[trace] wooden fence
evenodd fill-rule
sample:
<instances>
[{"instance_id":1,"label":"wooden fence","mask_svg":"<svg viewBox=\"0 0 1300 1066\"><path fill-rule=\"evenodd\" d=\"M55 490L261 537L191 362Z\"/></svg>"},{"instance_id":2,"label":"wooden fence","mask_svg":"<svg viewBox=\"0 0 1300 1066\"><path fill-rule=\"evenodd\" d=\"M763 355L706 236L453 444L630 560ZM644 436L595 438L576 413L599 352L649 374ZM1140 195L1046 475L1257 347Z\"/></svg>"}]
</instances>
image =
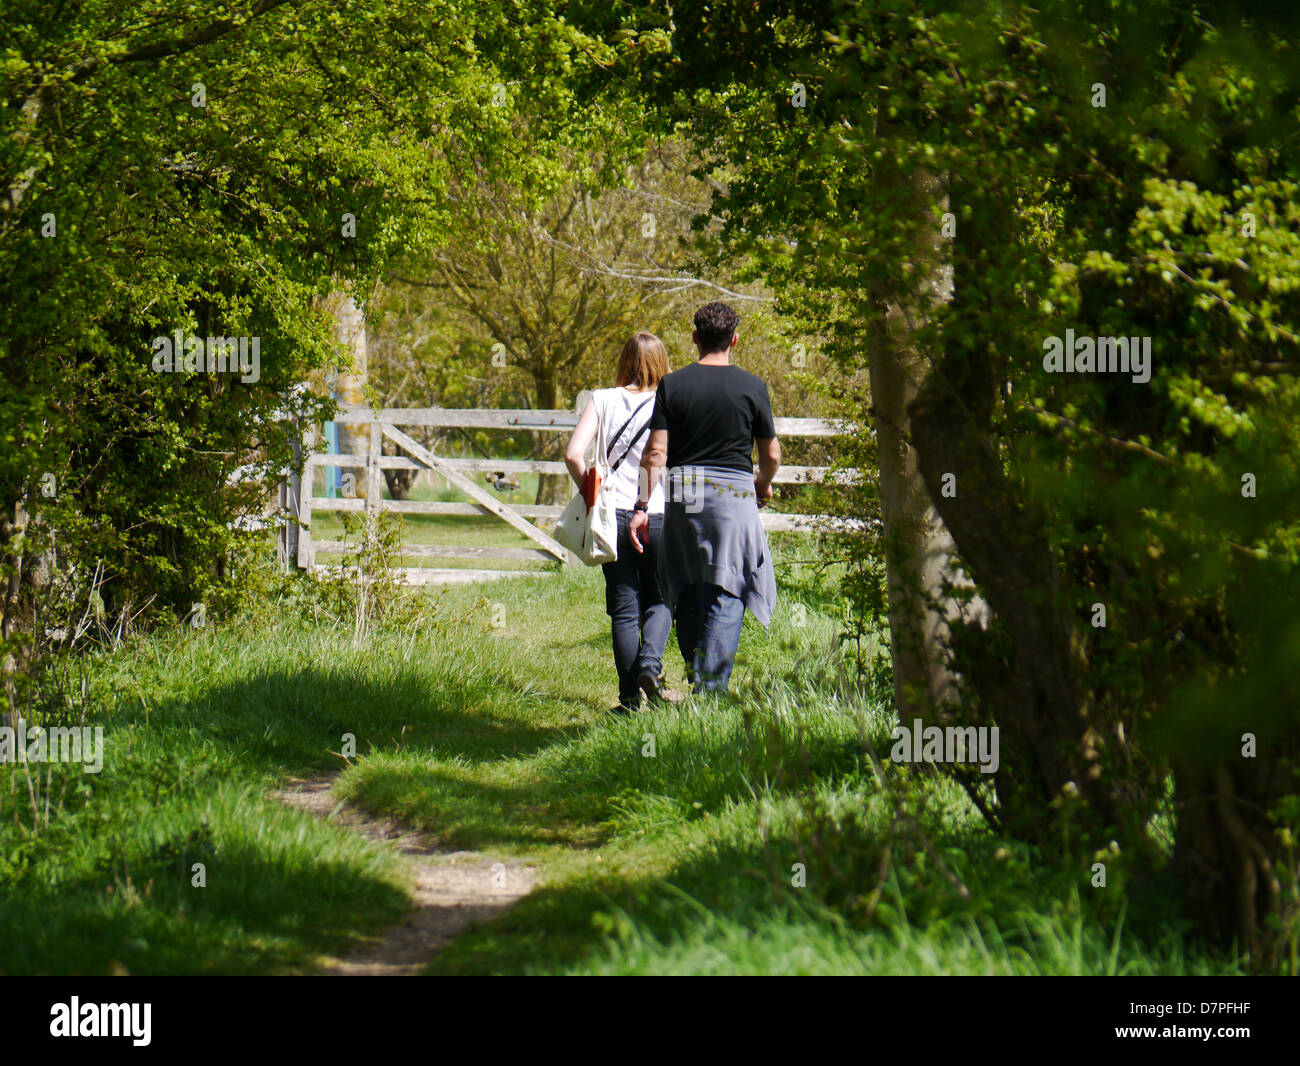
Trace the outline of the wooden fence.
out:
<instances>
[{"instance_id":1,"label":"wooden fence","mask_svg":"<svg viewBox=\"0 0 1300 1066\"><path fill-rule=\"evenodd\" d=\"M494 515L534 542L532 547L403 544L403 556L477 560L544 561L578 565L579 560L536 524L537 520L558 519L564 507L504 502L489 492L474 478L483 473L568 474L562 461L447 457L436 455L397 427L521 430L570 433L579 416L567 410L409 408L374 409L358 406L338 411L336 423L369 426L368 454L313 453L314 433L302 442L308 456L300 479L293 479L282 488L281 505L300 519L281 530L280 557L312 572L324 569L316 560L317 551L342 551L340 542L313 539L312 516L317 511L451 515ZM470 497L471 503L383 499L384 470L432 470ZM538 575L539 570L405 567L398 569L409 583L440 583ZM314 496L314 470L323 467L361 469L364 488L356 497L328 498ZM778 437L834 436L844 432L834 424L819 419L776 418ZM809 529L820 517L777 514L764 509L761 516L766 530L782 531ZM774 482L778 484L807 483L823 480L830 468L783 465ZM406 454L384 455L381 447L386 437Z\"/></svg>"}]
</instances>

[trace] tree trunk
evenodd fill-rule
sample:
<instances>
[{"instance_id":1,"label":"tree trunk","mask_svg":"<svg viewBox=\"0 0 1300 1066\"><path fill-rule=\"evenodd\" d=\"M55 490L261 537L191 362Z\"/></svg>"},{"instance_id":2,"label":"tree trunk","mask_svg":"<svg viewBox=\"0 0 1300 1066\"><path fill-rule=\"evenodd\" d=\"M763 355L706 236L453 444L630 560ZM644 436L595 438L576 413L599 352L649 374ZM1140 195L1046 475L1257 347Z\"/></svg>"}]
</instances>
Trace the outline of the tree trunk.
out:
<instances>
[{"instance_id":1,"label":"tree trunk","mask_svg":"<svg viewBox=\"0 0 1300 1066\"><path fill-rule=\"evenodd\" d=\"M334 321L334 338L348 354L352 365L337 375L333 387L339 406L359 406L365 404L364 386L368 375L368 358L366 325L362 311L350 293L339 289L328 298L327 305ZM366 455L369 447L369 427L363 424L338 424L337 429L339 453L350 455ZM366 492L366 478L362 469L345 468L343 473L354 475L354 495L364 499Z\"/></svg>"},{"instance_id":2,"label":"tree trunk","mask_svg":"<svg viewBox=\"0 0 1300 1066\"><path fill-rule=\"evenodd\" d=\"M1098 831L1118 823L1116 802L1100 772L1101 739L1089 728L1086 690L1079 681L1087 672L1068 610L1062 604L1060 574L1039 514L1020 502L1023 494L1006 476L992 440L991 420L996 394L995 352L1000 348L999 325L981 314L982 279L1007 266L997 256L1016 254L1009 240L1011 212L1002 191L966 187L962 196L973 208L956 257L955 327L909 408L913 442L927 489L996 619L997 639L963 626L951 643L960 656L964 683L977 703L968 713L1000 727L1001 766L994 778L1001 811L1025 835L1034 839L1048 829L1043 811L1070 783L1082 795L1088 812L1084 824Z\"/></svg>"},{"instance_id":3,"label":"tree trunk","mask_svg":"<svg viewBox=\"0 0 1300 1066\"><path fill-rule=\"evenodd\" d=\"M383 471L390 495L395 500L407 500L414 484L419 471L414 469L386 469ZM400 452L399 447L386 437L381 446L382 454L389 456L398 456Z\"/></svg>"},{"instance_id":4,"label":"tree trunk","mask_svg":"<svg viewBox=\"0 0 1300 1066\"><path fill-rule=\"evenodd\" d=\"M1294 856L1288 857L1278 845L1275 827L1269 823L1268 812L1275 807L1278 796L1262 785L1260 768L1242 759L1235 765L1216 763L1180 767L1174 775L1179 804L1175 846L1175 860L1190 914L1217 944L1247 953L1257 970L1272 970L1282 959L1287 930L1268 927L1289 909L1290 935L1295 937L1296 904L1284 905L1281 873L1290 861L1289 878L1295 878Z\"/></svg>"},{"instance_id":5,"label":"tree trunk","mask_svg":"<svg viewBox=\"0 0 1300 1066\"><path fill-rule=\"evenodd\" d=\"M544 474L539 474L535 501L535 505L562 506L567 504L571 495L571 481L567 474ZM559 394L558 383L552 370L548 368L537 371L534 376L537 409L554 410L559 408ZM561 433L535 433L534 438L534 453L540 458L550 460L560 460L567 438Z\"/></svg>"},{"instance_id":6,"label":"tree trunk","mask_svg":"<svg viewBox=\"0 0 1300 1066\"><path fill-rule=\"evenodd\" d=\"M1237 620L1232 633L1239 657L1238 667L1203 692L1191 711L1164 710L1161 744L1173 769L1176 810L1174 857L1187 911L1220 947L1249 955L1252 967L1261 973L1297 972L1300 953L1300 854L1294 842L1299 825L1295 797L1300 791L1300 718L1294 713L1300 694L1289 645L1278 635L1293 631L1300 609L1300 590L1287 562L1270 566L1247 560L1224 602L1226 616Z\"/></svg>"},{"instance_id":7,"label":"tree trunk","mask_svg":"<svg viewBox=\"0 0 1300 1066\"><path fill-rule=\"evenodd\" d=\"M921 214L912 262L918 276L906 292L878 295L882 312L871 325L868 333L870 386L879 452L880 489L885 537L891 653L897 707L901 721L931 720L957 700L957 678L947 664L946 646L950 624L961 612L946 586L968 583L952 563L956 545L931 500L910 441L911 429L908 410L926 373L926 362L914 339L937 305L952 298L951 267L942 261L939 232L928 216L932 205L948 203L938 180L919 171L910 180ZM986 607L978 600L968 607L973 622L986 618Z\"/></svg>"}]
</instances>

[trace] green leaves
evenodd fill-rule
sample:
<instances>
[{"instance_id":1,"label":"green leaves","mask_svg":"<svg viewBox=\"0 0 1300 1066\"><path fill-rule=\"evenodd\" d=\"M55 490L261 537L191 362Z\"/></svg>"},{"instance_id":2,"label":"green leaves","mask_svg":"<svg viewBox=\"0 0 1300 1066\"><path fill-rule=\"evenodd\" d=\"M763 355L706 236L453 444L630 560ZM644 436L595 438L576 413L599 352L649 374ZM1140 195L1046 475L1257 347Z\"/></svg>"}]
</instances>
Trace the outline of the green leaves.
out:
<instances>
[{"instance_id":1,"label":"green leaves","mask_svg":"<svg viewBox=\"0 0 1300 1066\"><path fill-rule=\"evenodd\" d=\"M257 458L271 474L287 462L290 427L272 419L289 388L339 361L316 300L345 284L362 299L392 259L444 244L467 220L447 194L451 174L553 180L557 163L545 151L522 157L514 149L514 126L523 112L544 137L581 120L572 82L587 64L584 35L540 5L350 1L312 6L235 3L219 8L174 0L142 0L133 4L83 4L50 24L44 5L23 5L8 15L0 78L6 99L29 104L0 114L0 411L0 438L23 444L0 455L0 510L8 514L44 470L58 470L67 495L43 513L48 532L80 530L65 552L121 560L107 587L120 599L131 586L185 607L236 536L227 526L242 510L262 508L256 486L235 492L225 484L231 469ZM263 362L259 382L153 373L151 339L180 329L190 336L257 337ZM515 106L493 109L489 99L495 83L508 83Z\"/></svg>"}]
</instances>

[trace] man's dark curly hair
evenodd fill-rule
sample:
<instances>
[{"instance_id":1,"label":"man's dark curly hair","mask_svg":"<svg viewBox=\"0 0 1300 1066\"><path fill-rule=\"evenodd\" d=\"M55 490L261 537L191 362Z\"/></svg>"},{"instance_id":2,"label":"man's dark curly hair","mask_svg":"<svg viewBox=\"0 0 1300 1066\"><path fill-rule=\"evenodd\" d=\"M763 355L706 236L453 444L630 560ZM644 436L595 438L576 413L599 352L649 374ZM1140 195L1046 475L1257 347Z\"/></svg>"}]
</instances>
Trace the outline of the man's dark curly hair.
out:
<instances>
[{"instance_id":1,"label":"man's dark curly hair","mask_svg":"<svg viewBox=\"0 0 1300 1066\"><path fill-rule=\"evenodd\" d=\"M697 345L701 354L705 355L715 352L724 351L728 348L741 318L734 309L724 302L711 302L696 310L694 317L694 327L697 334Z\"/></svg>"}]
</instances>

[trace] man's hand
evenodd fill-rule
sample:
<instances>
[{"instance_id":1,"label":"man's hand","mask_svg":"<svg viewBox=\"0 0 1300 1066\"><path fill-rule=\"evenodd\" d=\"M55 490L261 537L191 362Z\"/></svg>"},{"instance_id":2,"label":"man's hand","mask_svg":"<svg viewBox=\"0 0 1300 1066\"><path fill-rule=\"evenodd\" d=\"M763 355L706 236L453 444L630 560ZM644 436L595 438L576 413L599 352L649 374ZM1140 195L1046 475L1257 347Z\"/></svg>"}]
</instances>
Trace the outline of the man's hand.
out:
<instances>
[{"instance_id":1,"label":"man's hand","mask_svg":"<svg viewBox=\"0 0 1300 1066\"><path fill-rule=\"evenodd\" d=\"M644 542L639 535L648 531L649 520L647 512L638 510L634 512L629 523L629 535L635 549L639 553L644 553Z\"/></svg>"},{"instance_id":2,"label":"man's hand","mask_svg":"<svg viewBox=\"0 0 1300 1066\"><path fill-rule=\"evenodd\" d=\"M759 469L755 478L755 486L759 508L764 507L773 494L772 483L781 465L781 451L778 437L757 440L757 448L759 463Z\"/></svg>"}]
</instances>

